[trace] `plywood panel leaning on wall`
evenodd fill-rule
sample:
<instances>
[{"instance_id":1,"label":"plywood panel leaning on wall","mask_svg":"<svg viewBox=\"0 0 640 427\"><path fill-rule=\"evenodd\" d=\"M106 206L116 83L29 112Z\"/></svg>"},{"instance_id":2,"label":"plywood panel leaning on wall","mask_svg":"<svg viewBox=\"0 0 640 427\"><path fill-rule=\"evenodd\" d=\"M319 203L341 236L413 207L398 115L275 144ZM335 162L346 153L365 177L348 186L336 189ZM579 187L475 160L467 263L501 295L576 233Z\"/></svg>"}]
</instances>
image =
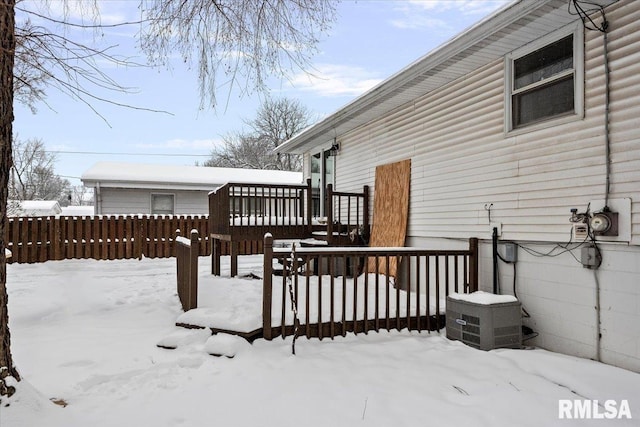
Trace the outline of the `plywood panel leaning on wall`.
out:
<instances>
[{"instance_id":1,"label":"plywood panel leaning on wall","mask_svg":"<svg viewBox=\"0 0 640 427\"><path fill-rule=\"evenodd\" d=\"M404 247L408 220L409 196L411 168L411 159L398 162L377 166L375 173L375 190L371 237L369 247ZM386 259L379 259L377 271L381 274L386 274L396 277L398 267L396 258L391 258L387 270ZM367 272L376 272L376 258L369 259Z\"/></svg>"}]
</instances>

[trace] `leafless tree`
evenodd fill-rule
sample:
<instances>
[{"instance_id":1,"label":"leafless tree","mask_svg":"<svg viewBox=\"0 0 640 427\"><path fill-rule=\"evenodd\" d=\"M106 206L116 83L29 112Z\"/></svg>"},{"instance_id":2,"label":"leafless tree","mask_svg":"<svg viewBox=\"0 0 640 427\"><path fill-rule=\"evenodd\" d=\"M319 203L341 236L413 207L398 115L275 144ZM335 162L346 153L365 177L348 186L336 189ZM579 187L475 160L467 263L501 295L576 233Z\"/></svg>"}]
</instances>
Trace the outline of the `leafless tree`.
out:
<instances>
[{"instance_id":1,"label":"leafless tree","mask_svg":"<svg viewBox=\"0 0 640 427\"><path fill-rule=\"evenodd\" d=\"M9 198L17 200L57 200L64 205L68 204L67 195L70 189L70 182L54 173L54 169L56 158L55 154L46 151L43 141L39 139L30 139L23 141L14 137L13 144L13 164L9 184Z\"/></svg>"},{"instance_id":2,"label":"leafless tree","mask_svg":"<svg viewBox=\"0 0 640 427\"><path fill-rule=\"evenodd\" d=\"M289 72L308 68L310 57L321 35L335 19L335 0L143 0L139 2L140 20L104 26L100 21L98 0L24 2L13 0L0 0L0 395L10 394L15 390L4 381L8 375L20 380L12 359L8 321L6 282L5 233L7 222L8 187L12 162L13 103L15 99L35 110L36 103L43 100L47 89L53 86L100 114L94 103L104 102L135 108L115 101L103 93L119 93L130 89L120 85L98 66L99 61L134 65L112 53L116 47L96 48L90 43L70 38L66 29L73 28L94 30L99 33L108 27L139 25L140 48L147 54L151 65L167 65L173 54L177 53L189 64L196 59L203 104L216 105L216 93L224 87L238 87L246 93L266 87L266 80L269 75L287 76ZM64 13L61 19L41 11L54 4L63 6ZM83 8L85 20L76 21L70 18L71 5ZM44 6L40 9L29 9L34 2ZM22 14L16 26L16 9Z\"/></svg>"},{"instance_id":3,"label":"leafless tree","mask_svg":"<svg viewBox=\"0 0 640 427\"><path fill-rule=\"evenodd\" d=\"M210 159L205 162L204 166L231 167L299 171L302 167L302 160L300 156L291 154L279 155L272 153L274 149L308 126L312 118L310 111L298 101L286 98L267 99L260 107L254 119L245 122L250 128L250 132L230 134L224 137L222 147L213 151Z\"/></svg>"},{"instance_id":4,"label":"leafless tree","mask_svg":"<svg viewBox=\"0 0 640 427\"><path fill-rule=\"evenodd\" d=\"M264 90L268 76L289 77L294 70L309 70L311 56L315 51L320 35L328 30L335 18L335 0L325 0L142 0L142 14L148 22L141 37L141 46L152 64L166 64L172 53L177 52L186 64L195 64L199 77L202 106L207 101L212 105L216 105L216 95L222 87L235 87L245 93Z\"/></svg>"},{"instance_id":5,"label":"leafless tree","mask_svg":"<svg viewBox=\"0 0 640 427\"><path fill-rule=\"evenodd\" d=\"M78 185L76 186L72 186L69 193L71 197L69 201L69 205L74 206L89 206L93 204L93 190L83 185Z\"/></svg>"},{"instance_id":6,"label":"leafless tree","mask_svg":"<svg viewBox=\"0 0 640 427\"><path fill-rule=\"evenodd\" d=\"M259 169L277 169L278 164L276 156L271 154L272 147L268 141L261 139L249 134L235 133L223 137L223 146L219 149L214 150L211 158L204 162L204 166L236 168Z\"/></svg>"}]
</instances>

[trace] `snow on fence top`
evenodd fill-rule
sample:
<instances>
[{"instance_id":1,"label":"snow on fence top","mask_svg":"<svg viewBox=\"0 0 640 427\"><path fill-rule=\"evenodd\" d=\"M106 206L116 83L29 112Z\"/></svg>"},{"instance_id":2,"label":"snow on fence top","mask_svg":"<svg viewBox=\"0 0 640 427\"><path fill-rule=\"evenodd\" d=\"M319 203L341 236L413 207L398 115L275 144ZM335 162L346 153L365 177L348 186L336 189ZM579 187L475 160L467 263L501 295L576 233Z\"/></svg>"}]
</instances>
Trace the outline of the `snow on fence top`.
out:
<instances>
[{"instance_id":1,"label":"snow on fence top","mask_svg":"<svg viewBox=\"0 0 640 427\"><path fill-rule=\"evenodd\" d=\"M187 246L191 246L191 240L183 236L177 236L175 239L176 243L178 243Z\"/></svg>"}]
</instances>

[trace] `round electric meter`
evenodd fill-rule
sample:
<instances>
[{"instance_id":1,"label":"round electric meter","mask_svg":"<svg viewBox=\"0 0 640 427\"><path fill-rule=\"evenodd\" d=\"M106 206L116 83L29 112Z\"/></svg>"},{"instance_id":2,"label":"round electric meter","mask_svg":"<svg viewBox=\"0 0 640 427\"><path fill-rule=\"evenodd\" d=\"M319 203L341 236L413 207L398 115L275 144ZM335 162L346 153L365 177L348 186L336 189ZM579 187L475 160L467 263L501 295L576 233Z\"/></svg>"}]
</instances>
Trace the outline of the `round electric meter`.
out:
<instances>
[{"instance_id":1,"label":"round electric meter","mask_svg":"<svg viewBox=\"0 0 640 427\"><path fill-rule=\"evenodd\" d=\"M611 224L610 219L605 215L600 213L593 216L590 221L590 227L596 232L600 233L605 232L610 228Z\"/></svg>"}]
</instances>

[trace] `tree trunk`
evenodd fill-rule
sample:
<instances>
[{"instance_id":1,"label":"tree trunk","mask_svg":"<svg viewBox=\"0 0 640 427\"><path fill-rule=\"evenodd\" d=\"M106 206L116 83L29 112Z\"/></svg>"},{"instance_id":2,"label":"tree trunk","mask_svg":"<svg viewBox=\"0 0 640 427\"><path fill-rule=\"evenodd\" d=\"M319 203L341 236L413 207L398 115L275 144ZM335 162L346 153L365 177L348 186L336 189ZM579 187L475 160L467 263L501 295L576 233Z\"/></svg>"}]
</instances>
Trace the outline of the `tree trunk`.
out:
<instances>
[{"instance_id":1,"label":"tree trunk","mask_svg":"<svg viewBox=\"0 0 640 427\"><path fill-rule=\"evenodd\" d=\"M4 380L7 375L13 376L16 380L20 379L18 373L13 364L10 343L10 334L8 322L8 297L6 285L6 257L5 253L6 241L8 187L10 170L12 162L11 151L13 112L13 72L15 53L15 0L0 0L0 62L0 394L10 394L14 391L12 387L7 387Z\"/></svg>"}]
</instances>

